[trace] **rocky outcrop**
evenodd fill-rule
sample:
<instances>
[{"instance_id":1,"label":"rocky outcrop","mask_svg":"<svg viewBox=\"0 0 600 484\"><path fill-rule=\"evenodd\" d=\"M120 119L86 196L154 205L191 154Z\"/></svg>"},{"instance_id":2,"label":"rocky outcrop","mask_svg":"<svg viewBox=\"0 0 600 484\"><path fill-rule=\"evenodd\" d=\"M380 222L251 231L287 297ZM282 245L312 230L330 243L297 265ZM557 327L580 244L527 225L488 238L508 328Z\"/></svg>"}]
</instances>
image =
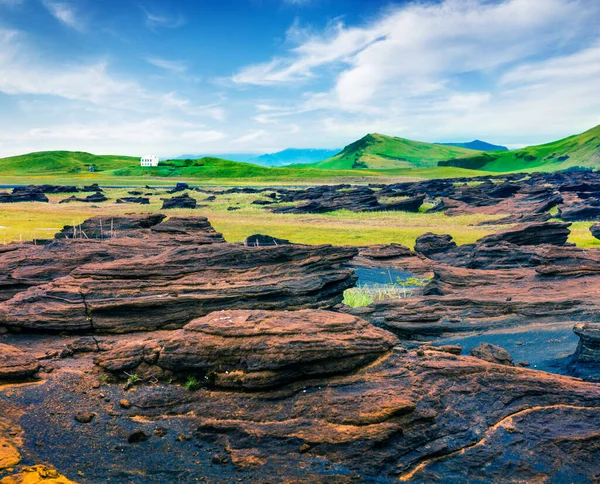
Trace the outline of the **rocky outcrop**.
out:
<instances>
[{"instance_id":1,"label":"rocky outcrop","mask_svg":"<svg viewBox=\"0 0 600 484\"><path fill-rule=\"evenodd\" d=\"M580 339L578 346L572 360L571 367L574 375L593 381L600 382L600 323L587 322L578 324L574 327L574 331Z\"/></svg>"},{"instance_id":2,"label":"rocky outcrop","mask_svg":"<svg viewBox=\"0 0 600 484\"><path fill-rule=\"evenodd\" d=\"M590 227L590 231L595 238L600 239L600 224L595 224Z\"/></svg>"},{"instance_id":3,"label":"rocky outcrop","mask_svg":"<svg viewBox=\"0 0 600 484\"><path fill-rule=\"evenodd\" d=\"M600 416L600 389L595 385L560 376L485 362L481 360L428 349L413 351L398 349L347 375L296 381L275 390L248 392L203 391L190 394L176 388L149 388L134 395L131 414L141 417L183 414L193 415L198 428L196 436L203 441L220 444L236 469L289 481L309 476L319 483L351 474L356 481L389 480L428 482L442 478L468 481L485 470L485 479L497 482L551 480L563 472L589 479L594 476L600 463L597 447L597 420ZM532 462L532 452L538 457Z\"/></svg>"},{"instance_id":4,"label":"rocky outcrop","mask_svg":"<svg viewBox=\"0 0 600 484\"><path fill-rule=\"evenodd\" d=\"M65 226L60 232L55 235L55 239L77 238L98 239L109 239L119 237L141 237L144 233L144 229L148 229L158 224L164 220L166 216L162 214L143 214L139 215L115 216L99 216L86 219L83 223L73 226Z\"/></svg>"},{"instance_id":5,"label":"rocky outcrop","mask_svg":"<svg viewBox=\"0 0 600 484\"><path fill-rule=\"evenodd\" d=\"M197 200L193 198L186 194L181 195L170 198L163 199L163 204L162 209L171 209L180 208L195 209L197 205Z\"/></svg>"},{"instance_id":6,"label":"rocky outcrop","mask_svg":"<svg viewBox=\"0 0 600 484\"><path fill-rule=\"evenodd\" d=\"M243 244L246 246L270 246L285 245L289 245L292 243L288 240L278 238L267 235L259 234L249 235L244 241Z\"/></svg>"},{"instance_id":7,"label":"rocky outcrop","mask_svg":"<svg viewBox=\"0 0 600 484\"><path fill-rule=\"evenodd\" d=\"M391 330L405 338L420 335L430 335L466 331L477 331L508 326L550 322L600 321L600 274L584 268L577 272L574 266L565 265L565 274L561 276L543 274L546 266L555 272L554 266L560 264L560 259L556 258L554 263L534 269L475 270L439 265L434 268L434 278L423 290L421 295L408 298L377 302L369 307L352 310L352 313L369 319L373 323ZM567 247L577 252L584 258L583 251Z\"/></svg>"},{"instance_id":8,"label":"rocky outcrop","mask_svg":"<svg viewBox=\"0 0 600 484\"><path fill-rule=\"evenodd\" d=\"M99 203L109 200L102 192L98 191L92 195L86 196L88 197L83 198L72 196L66 199L59 201L60 204L75 202L94 203ZM86 189L81 191L87 191Z\"/></svg>"},{"instance_id":9,"label":"rocky outcrop","mask_svg":"<svg viewBox=\"0 0 600 484\"><path fill-rule=\"evenodd\" d=\"M587 200L573 203L560 207L558 217L566 221L600 221L600 199L593 199L591 198Z\"/></svg>"},{"instance_id":10,"label":"rocky outcrop","mask_svg":"<svg viewBox=\"0 0 600 484\"><path fill-rule=\"evenodd\" d=\"M520 246L530 246L543 244L558 245L563 245L567 242L570 232L569 228L571 224L558 222L545 222L547 223L532 224L524 225L505 230L501 232L487 236L477 241L478 244L492 245L504 242Z\"/></svg>"},{"instance_id":11,"label":"rocky outcrop","mask_svg":"<svg viewBox=\"0 0 600 484\"><path fill-rule=\"evenodd\" d=\"M305 246L247 247L229 244L212 244L204 246L177 247L166 250L155 256L143 256L98 264L88 264L73 270L69 275L40 286L32 287L0 305L0 323L8 327L48 331L106 331L119 332L181 327L194 318L222 309L273 309L329 308L342 301L342 292L356 282L352 269L341 267L357 254L357 249L327 246Z\"/></svg>"},{"instance_id":12,"label":"rocky outcrop","mask_svg":"<svg viewBox=\"0 0 600 484\"><path fill-rule=\"evenodd\" d=\"M29 187L22 187L13 189L12 193L0 192L0 203L8 203L31 202L44 202L46 203L50 201L43 192L35 186Z\"/></svg>"},{"instance_id":13,"label":"rocky outcrop","mask_svg":"<svg viewBox=\"0 0 600 484\"><path fill-rule=\"evenodd\" d=\"M139 204L144 205L149 205L150 201L149 198L143 197L123 197L116 200L116 203L120 204L131 203Z\"/></svg>"},{"instance_id":14,"label":"rocky outcrop","mask_svg":"<svg viewBox=\"0 0 600 484\"><path fill-rule=\"evenodd\" d=\"M55 235L56 241L44 246L37 246L26 244L11 244L0 247L0 301L6 300L32 286L40 285L70 274L75 268L91 263L100 263L141 256L155 256L170 248L182 245L203 245L225 242L221 234L215 231L206 217L173 217L165 221L165 216L161 214L104 217L93 217L76 226L67 226Z\"/></svg>"},{"instance_id":15,"label":"rocky outcrop","mask_svg":"<svg viewBox=\"0 0 600 484\"><path fill-rule=\"evenodd\" d=\"M7 380L24 380L34 375L39 370L39 364L36 358L17 348L4 344L0 343L0 382Z\"/></svg>"},{"instance_id":16,"label":"rocky outcrop","mask_svg":"<svg viewBox=\"0 0 600 484\"><path fill-rule=\"evenodd\" d=\"M488 343L481 343L480 345L470 350L470 355L479 359L493 363L509 366L513 366L513 362L512 358L508 352L502 348Z\"/></svg>"},{"instance_id":17,"label":"rocky outcrop","mask_svg":"<svg viewBox=\"0 0 600 484\"><path fill-rule=\"evenodd\" d=\"M254 389L271 387L303 379L346 373L366 364L392 348L397 341L390 333L374 327L356 317L332 312L308 310L292 312L284 311L255 311L239 310L215 312L191 322L165 340L141 342L121 347L97 357L96 362L104 369L124 375L124 372L140 374L149 371L148 366L159 368L153 374L167 374L191 375L216 387Z\"/></svg>"},{"instance_id":18,"label":"rocky outcrop","mask_svg":"<svg viewBox=\"0 0 600 484\"><path fill-rule=\"evenodd\" d=\"M477 269L498 269L530 267L539 266L545 262L544 254L554 251L553 246L565 246L570 232L568 223L552 222L545 223L522 225L481 238L476 243L457 246L450 235L439 235L428 233L417 238L415 248L416 252L436 261L457 267L463 267Z\"/></svg>"},{"instance_id":19,"label":"rocky outcrop","mask_svg":"<svg viewBox=\"0 0 600 484\"><path fill-rule=\"evenodd\" d=\"M456 248L457 244L453 241L451 236L447 234L440 235L431 233L429 232L417 237L415 244L415 251L427 257L432 258L434 255L447 252Z\"/></svg>"}]
</instances>

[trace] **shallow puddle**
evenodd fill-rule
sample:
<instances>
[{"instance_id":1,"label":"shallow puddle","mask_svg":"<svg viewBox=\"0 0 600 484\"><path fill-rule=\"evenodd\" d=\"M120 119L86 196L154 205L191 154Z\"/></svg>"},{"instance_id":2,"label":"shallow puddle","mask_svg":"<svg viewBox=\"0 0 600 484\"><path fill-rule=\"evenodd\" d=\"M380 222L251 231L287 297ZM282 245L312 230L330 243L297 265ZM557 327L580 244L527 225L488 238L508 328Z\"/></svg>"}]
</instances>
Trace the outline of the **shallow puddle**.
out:
<instances>
[{"instance_id":1,"label":"shallow puddle","mask_svg":"<svg viewBox=\"0 0 600 484\"><path fill-rule=\"evenodd\" d=\"M471 348L475 347L484 342L501 347L510 353L515 363L526 361L530 363L529 369L536 369L558 374L568 374L567 369L571 356L575 352L579 339L573 332L574 322L562 323L534 324L521 327L508 328L480 333L461 334L436 340L433 345L458 344L462 346L464 355L468 355Z\"/></svg>"}]
</instances>

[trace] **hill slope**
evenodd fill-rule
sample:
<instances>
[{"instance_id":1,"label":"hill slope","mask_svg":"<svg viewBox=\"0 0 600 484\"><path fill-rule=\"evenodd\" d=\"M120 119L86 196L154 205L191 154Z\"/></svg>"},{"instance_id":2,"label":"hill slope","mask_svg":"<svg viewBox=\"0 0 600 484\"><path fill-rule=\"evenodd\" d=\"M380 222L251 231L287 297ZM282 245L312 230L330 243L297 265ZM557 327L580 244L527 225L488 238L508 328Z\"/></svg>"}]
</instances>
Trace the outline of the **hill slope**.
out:
<instances>
[{"instance_id":1,"label":"hill slope","mask_svg":"<svg viewBox=\"0 0 600 484\"><path fill-rule=\"evenodd\" d=\"M104 180L125 177L140 177L203 179L239 179L244 178L289 179L332 178L345 175L354 176L353 172L330 171L307 168L269 168L251 164L210 157L194 160L169 160L161 161L158 167L140 167L140 158L136 157L104 155L95 155L83 152L57 151L39 152L4 158L0 158L0 177L59 177L75 179L85 177L87 182L91 182L96 176ZM94 173L89 172L90 165L94 167ZM360 175L372 175L368 171Z\"/></svg>"},{"instance_id":2,"label":"hill slope","mask_svg":"<svg viewBox=\"0 0 600 484\"><path fill-rule=\"evenodd\" d=\"M519 150L504 152L485 153L475 156L464 157L440 162L438 166L449 166L496 172L517 171L555 171L577 166L593 168L600 168L600 125L599 125L581 134L572 136L546 144L527 147Z\"/></svg>"},{"instance_id":3,"label":"hill slope","mask_svg":"<svg viewBox=\"0 0 600 484\"><path fill-rule=\"evenodd\" d=\"M326 160L306 166L322 169L375 169L379 170L386 169L429 167L436 166L438 162L452 158L478 155L481 152L462 148L415 141L397 137L391 137L379 134L369 134L359 140L347 146L338 154Z\"/></svg>"},{"instance_id":4,"label":"hill slope","mask_svg":"<svg viewBox=\"0 0 600 484\"><path fill-rule=\"evenodd\" d=\"M474 141L459 143L461 142L453 143L435 143L437 144L447 146L453 146L465 148L474 150L490 152L493 151L508 151L508 147L504 146L492 144L484 141L478 140L472 140Z\"/></svg>"}]
</instances>

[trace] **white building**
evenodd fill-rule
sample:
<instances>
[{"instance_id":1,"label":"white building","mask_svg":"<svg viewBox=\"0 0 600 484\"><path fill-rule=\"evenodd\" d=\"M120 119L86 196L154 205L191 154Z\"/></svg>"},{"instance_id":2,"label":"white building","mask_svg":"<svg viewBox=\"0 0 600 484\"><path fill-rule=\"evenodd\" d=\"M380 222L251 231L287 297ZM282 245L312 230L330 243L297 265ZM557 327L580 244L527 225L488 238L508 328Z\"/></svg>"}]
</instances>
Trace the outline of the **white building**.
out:
<instances>
[{"instance_id":1,"label":"white building","mask_svg":"<svg viewBox=\"0 0 600 484\"><path fill-rule=\"evenodd\" d=\"M150 156L145 156L141 158L141 166L144 167L154 167L158 166L159 162L159 160L158 156L152 155L148 155Z\"/></svg>"}]
</instances>

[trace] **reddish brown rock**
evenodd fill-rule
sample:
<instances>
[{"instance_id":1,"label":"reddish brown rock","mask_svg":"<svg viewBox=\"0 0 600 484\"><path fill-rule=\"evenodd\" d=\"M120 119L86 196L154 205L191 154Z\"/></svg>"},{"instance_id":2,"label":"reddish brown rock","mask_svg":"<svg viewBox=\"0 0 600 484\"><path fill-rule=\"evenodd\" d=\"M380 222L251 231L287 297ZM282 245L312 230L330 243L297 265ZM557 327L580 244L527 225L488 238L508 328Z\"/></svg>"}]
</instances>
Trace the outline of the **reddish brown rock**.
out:
<instances>
[{"instance_id":1,"label":"reddish brown rock","mask_svg":"<svg viewBox=\"0 0 600 484\"><path fill-rule=\"evenodd\" d=\"M34 375L39 370L39 364L36 358L28 354L22 350L5 344L0 343L0 381L7 380L24 380Z\"/></svg>"},{"instance_id":2,"label":"reddish brown rock","mask_svg":"<svg viewBox=\"0 0 600 484\"><path fill-rule=\"evenodd\" d=\"M32 287L0 305L0 324L10 327L54 331L80 331L89 330L119 332L181 327L196 317L221 309L280 309L329 308L341 302L344 290L352 286L357 279L351 269L341 267L357 254L357 250L349 247L308 246L247 247L230 244L213 244L204 246L180 247L162 251L160 255L118 260L101 264L88 264L73 270L70 275L40 286Z\"/></svg>"},{"instance_id":3,"label":"reddish brown rock","mask_svg":"<svg viewBox=\"0 0 600 484\"><path fill-rule=\"evenodd\" d=\"M578 271L576 266L564 266L565 272L574 276L550 277L544 274L547 269L556 273L558 265L552 264L537 269L475 270L439 265L434 268L434 278L423 290L423 294L409 298L377 302L369 307L356 309L351 312L368 318L374 323L385 327L405 336L463 331L483 330L490 328L538 322L583 321L600 321L600 272L583 269ZM565 248L582 256L583 251L573 248Z\"/></svg>"},{"instance_id":4,"label":"reddish brown rock","mask_svg":"<svg viewBox=\"0 0 600 484\"><path fill-rule=\"evenodd\" d=\"M193 412L198 425L197 437L224 446L236 468L245 469L251 455L255 473L276 472L281 480L292 480L298 476L295 469L303 469L303 478L311 476L318 481L326 478L310 464L316 458L338 468L341 473L354 473L358 481L378 480L427 481L431 479L451 479L466 482L485 473L486 480L497 482L511 482L521 480L551 480L565 472L580 479L592 479L600 465L598 426L600 415L600 386L569 378L430 350L410 351L397 350L348 375L297 382L276 390L252 392L203 391L191 394L172 386L168 389L147 389L137 394L133 403L139 416L153 416ZM510 439L510 450L506 450L506 439Z\"/></svg>"},{"instance_id":5,"label":"reddish brown rock","mask_svg":"<svg viewBox=\"0 0 600 484\"><path fill-rule=\"evenodd\" d=\"M40 285L69 274L76 268L91 263L100 263L140 256L156 256L168 248L180 245L202 245L225 242L221 234L215 231L206 217L173 217L165 221L165 215L159 214L114 217L92 217L76 227L67 226L56 235L57 241L44 246L37 246L30 244L11 244L0 247L0 301L8 299L32 286Z\"/></svg>"},{"instance_id":6,"label":"reddish brown rock","mask_svg":"<svg viewBox=\"0 0 600 484\"><path fill-rule=\"evenodd\" d=\"M490 362L509 366L513 366L513 362L512 358L508 352L502 348L488 343L481 343L480 345L470 350L471 356Z\"/></svg>"},{"instance_id":7,"label":"reddish brown rock","mask_svg":"<svg viewBox=\"0 0 600 484\"><path fill-rule=\"evenodd\" d=\"M166 340L143 342L117 348L96 358L96 362L105 369L114 372L135 372L141 364L154 365L170 372L195 375L200 380L219 387L252 389L270 387L317 376L345 373L364 365L386 352L397 342L389 332L374 327L354 316L325 311L308 310L291 312L285 311L249 311L239 310L215 312L193 321Z\"/></svg>"}]
</instances>

